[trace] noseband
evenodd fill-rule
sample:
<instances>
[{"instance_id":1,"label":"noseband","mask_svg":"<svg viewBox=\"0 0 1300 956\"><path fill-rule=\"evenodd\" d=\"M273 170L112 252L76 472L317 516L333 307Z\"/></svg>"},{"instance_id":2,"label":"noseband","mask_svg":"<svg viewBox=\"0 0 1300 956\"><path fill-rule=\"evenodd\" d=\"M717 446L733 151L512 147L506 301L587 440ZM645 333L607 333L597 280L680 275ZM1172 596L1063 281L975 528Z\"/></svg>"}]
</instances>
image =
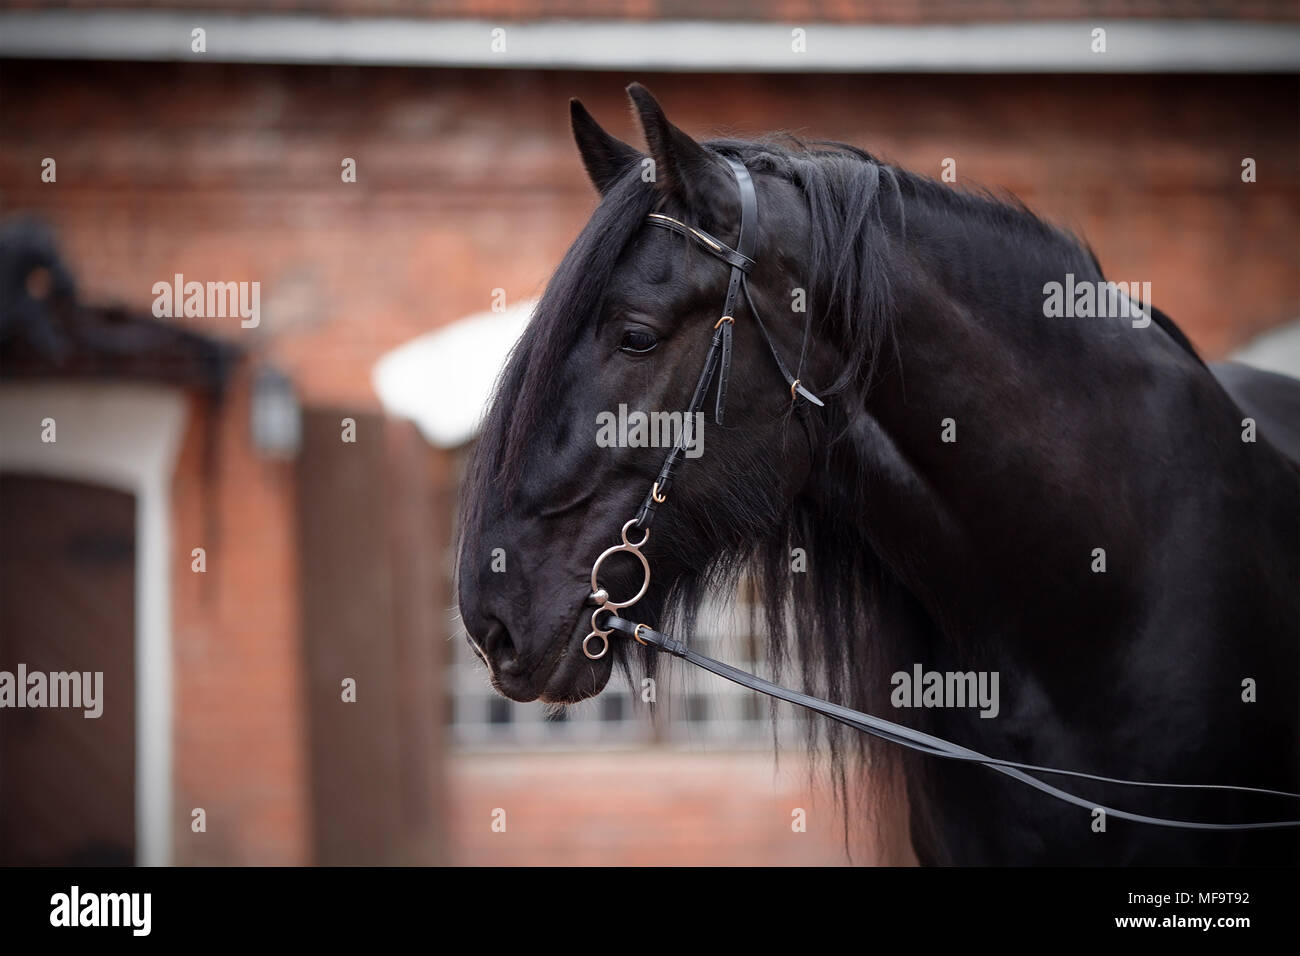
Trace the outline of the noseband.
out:
<instances>
[{"instance_id":1,"label":"noseband","mask_svg":"<svg viewBox=\"0 0 1300 956\"><path fill-rule=\"evenodd\" d=\"M933 756L964 762L979 763L1064 802L1088 810L1103 810L1108 816L1139 823L1190 830L1246 830L1300 827L1300 820L1236 823L1211 823L1147 816L1107 807L1041 781L1030 773L1073 777L1103 783L1146 788L1235 791L1300 799L1300 794L1254 787L1135 781L998 759L911 728L786 688L700 654L659 631L623 619L618 613L640 601L650 588L651 568L643 552L657 508L666 502L674 471L689 443L696 415L702 408L715 379L717 383L714 414L715 422L722 425L730 369L735 310L742 291L751 316L789 389L791 401L797 406L801 400L823 407L823 402L806 389L783 361L750 296L746 279L755 263L752 257L757 229L757 199L753 181L744 164L722 156L734 174L739 188L741 212L737 245L734 249L702 230L662 214L650 213L647 222L685 236L731 267L721 317L714 323L711 343L685 418L686 427L667 457L635 517L623 524L620 543L604 551L596 560L591 571L591 631L582 642L583 653L592 660L602 659L609 650L609 635L616 630L653 649L671 654L749 689L809 709L849 727ZM640 562L644 577L640 589L628 600L615 602L599 584L599 569L610 556L627 551ZM602 612L610 615L605 627L599 625ZM602 643L597 652L590 644L597 639ZM640 530L639 541L628 537Z\"/></svg>"}]
</instances>

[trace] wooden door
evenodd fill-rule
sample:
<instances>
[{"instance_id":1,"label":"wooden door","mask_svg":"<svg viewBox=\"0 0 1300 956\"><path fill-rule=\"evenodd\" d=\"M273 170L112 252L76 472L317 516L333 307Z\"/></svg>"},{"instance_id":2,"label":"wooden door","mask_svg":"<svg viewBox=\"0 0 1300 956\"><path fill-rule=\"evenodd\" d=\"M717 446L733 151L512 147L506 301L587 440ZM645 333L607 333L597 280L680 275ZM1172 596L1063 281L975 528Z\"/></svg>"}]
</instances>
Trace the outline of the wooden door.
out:
<instances>
[{"instance_id":1,"label":"wooden door","mask_svg":"<svg viewBox=\"0 0 1300 956\"><path fill-rule=\"evenodd\" d=\"M132 495L100 487L41 477L5 474L0 475L0 670L16 675L20 663L30 672L102 672L102 715L89 719L84 708L0 708L0 865L132 865L135 861L135 500Z\"/></svg>"}]
</instances>

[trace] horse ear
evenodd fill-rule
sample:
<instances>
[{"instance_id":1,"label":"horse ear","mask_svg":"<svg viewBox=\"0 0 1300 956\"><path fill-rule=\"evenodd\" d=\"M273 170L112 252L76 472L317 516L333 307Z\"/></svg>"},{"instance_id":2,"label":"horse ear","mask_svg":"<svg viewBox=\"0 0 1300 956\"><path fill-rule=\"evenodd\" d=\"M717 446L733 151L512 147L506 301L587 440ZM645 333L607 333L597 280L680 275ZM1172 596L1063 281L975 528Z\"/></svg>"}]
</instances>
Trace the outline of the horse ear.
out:
<instances>
[{"instance_id":1,"label":"horse ear","mask_svg":"<svg viewBox=\"0 0 1300 956\"><path fill-rule=\"evenodd\" d=\"M669 122L659 104L647 89L638 83L633 83L627 89L655 165L655 185L663 194L678 196L688 207L699 208L711 196L716 196L730 178L715 156L688 135Z\"/></svg>"},{"instance_id":2,"label":"horse ear","mask_svg":"<svg viewBox=\"0 0 1300 956\"><path fill-rule=\"evenodd\" d=\"M614 182L625 172L628 166L640 160L643 154L605 131L578 100L570 99L572 131L586 171L599 193L603 196Z\"/></svg>"}]
</instances>

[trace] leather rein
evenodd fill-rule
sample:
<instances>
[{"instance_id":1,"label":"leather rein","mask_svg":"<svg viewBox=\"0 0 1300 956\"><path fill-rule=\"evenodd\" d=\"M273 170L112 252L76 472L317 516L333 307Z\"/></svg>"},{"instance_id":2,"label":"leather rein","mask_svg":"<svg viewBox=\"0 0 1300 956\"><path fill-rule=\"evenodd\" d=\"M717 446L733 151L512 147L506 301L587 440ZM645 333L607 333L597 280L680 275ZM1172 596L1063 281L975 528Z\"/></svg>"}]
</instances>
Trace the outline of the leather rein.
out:
<instances>
[{"instance_id":1,"label":"leather rein","mask_svg":"<svg viewBox=\"0 0 1300 956\"><path fill-rule=\"evenodd\" d=\"M782 359L749 294L746 278L753 267L758 214L756 191L748 169L738 161L724 156L739 186L741 210L739 233L735 249L703 231L659 213L650 213L647 222L685 236L730 267L730 276L721 316L714 325L711 344L685 416L687 427L668 455L635 517L623 524L620 543L602 552L592 567L588 603L596 605L591 617L592 630L581 643L584 654L593 661L604 657L610 648L609 637L615 630L654 650L672 655L751 690L807 709L857 730L931 756L983 765L1057 799L1089 811L1102 810L1109 817L1145 824L1191 830L1252 830L1300 827L1300 820L1227 823L1198 822L1144 815L1104 806L1042 781L1031 773L1073 777L1102 783L1169 790L1230 791L1300 799L1300 794L1257 787L1136 781L994 758L957 744L896 723L784 687L701 654L655 629L622 618L618 612L635 604L648 592L651 576L650 563L641 550L648 541L656 510L666 502L674 471L689 444L690 431L712 385L717 382L714 413L715 422L722 425L730 370L735 312L742 292L752 317L790 391L791 403L807 402L821 407L824 403L804 387ZM645 580L630 600L614 601L598 581L600 567L608 558L622 551L631 555L640 562ZM635 542L628 536L635 531L643 532ZM601 614L610 615L602 627Z\"/></svg>"}]
</instances>

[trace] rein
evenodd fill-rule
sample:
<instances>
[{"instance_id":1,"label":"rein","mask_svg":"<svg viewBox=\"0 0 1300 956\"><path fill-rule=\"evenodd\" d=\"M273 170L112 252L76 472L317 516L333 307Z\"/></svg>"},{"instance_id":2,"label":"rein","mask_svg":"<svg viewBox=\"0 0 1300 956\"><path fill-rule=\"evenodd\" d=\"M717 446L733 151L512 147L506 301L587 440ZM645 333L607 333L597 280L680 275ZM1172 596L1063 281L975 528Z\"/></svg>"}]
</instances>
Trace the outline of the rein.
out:
<instances>
[{"instance_id":1,"label":"rein","mask_svg":"<svg viewBox=\"0 0 1300 956\"><path fill-rule=\"evenodd\" d=\"M1300 827L1300 820L1235 823L1210 823L1149 816L1103 806L1049 784L1030 774L1059 775L1118 785L1172 790L1231 791L1300 799L1300 794L1254 787L1136 781L998 759L887 720L784 687L701 654L645 624L634 623L621 617L618 612L635 604L647 593L651 578L650 563L641 550L648 541L657 508L666 501L673 473L691 437L685 432L669 454L635 517L623 524L620 543L602 552L592 567L588 602L596 606L591 616L591 631L582 642L583 653L592 660L602 659L610 648L609 635L617 631L650 648L672 655L751 690L802 707L857 730L931 756L980 764L1066 803L1132 822L1180 829L1240 831ZM751 316L789 389L793 405L803 400L822 407L823 402L806 389L783 361L750 296L746 278L753 267L758 197L746 166L725 156L739 186L741 211L738 241L735 250L706 232L664 215L652 212L646 221L689 238L730 267L730 277L721 317L715 322L711 344L685 419L692 424L716 378L715 422L722 425L730 369L735 311L742 291ZM608 558L623 551L639 560L644 577L641 587L629 601L614 601L599 583L599 569ZM634 528L644 533L638 541L628 539ZM602 643L598 652L592 644L597 639ZM600 615L610 614L602 627Z\"/></svg>"},{"instance_id":2,"label":"rein","mask_svg":"<svg viewBox=\"0 0 1300 956\"><path fill-rule=\"evenodd\" d=\"M1098 804L1029 776L1029 772L1066 776L1119 785L1152 788L1232 791L1300 798L1300 794L1262 788L1222 785L1162 783L1130 780L993 758L943 739L917 731L902 725L789 689L691 650L685 644L647 626L615 617L609 623L611 627L660 652L669 654L749 689L805 708L860 731L920 752L943 758L981 764L1065 802L1089 810L1102 809L1108 817L1159 826L1195 830L1250 830L1300 827L1300 820L1220 824L1162 818L1132 813Z\"/></svg>"}]
</instances>

